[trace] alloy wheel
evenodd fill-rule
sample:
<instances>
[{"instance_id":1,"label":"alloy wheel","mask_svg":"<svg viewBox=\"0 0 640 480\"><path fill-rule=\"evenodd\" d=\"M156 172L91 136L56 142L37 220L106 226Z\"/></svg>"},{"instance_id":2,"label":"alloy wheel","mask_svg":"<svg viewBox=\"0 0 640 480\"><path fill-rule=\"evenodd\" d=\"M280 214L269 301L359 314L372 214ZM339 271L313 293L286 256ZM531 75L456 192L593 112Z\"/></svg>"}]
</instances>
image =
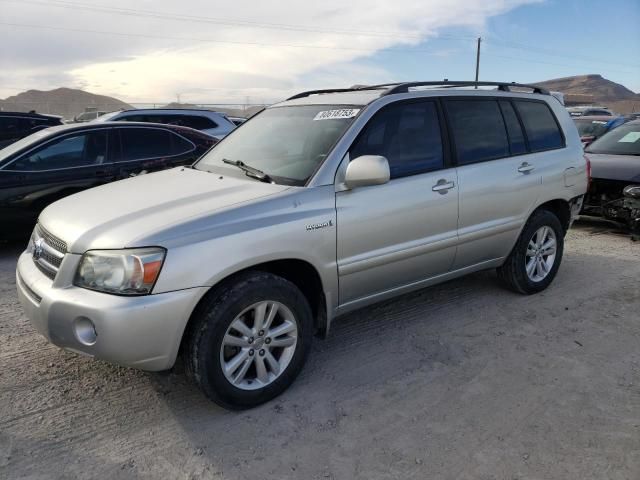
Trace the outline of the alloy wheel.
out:
<instances>
[{"instance_id":1,"label":"alloy wheel","mask_svg":"<svg viewBox=\"0 0 640 480\"><path fill-rule=\"evenodd\" d=\"M285 371L294 355L298 339L298 329L296 319L289 308L277 301L262 301L252 305L236 316L225 333L220 350L220 361L225 378L235 387L245 390L255 390L269 385Z\"/></svg>"}]
</instances>

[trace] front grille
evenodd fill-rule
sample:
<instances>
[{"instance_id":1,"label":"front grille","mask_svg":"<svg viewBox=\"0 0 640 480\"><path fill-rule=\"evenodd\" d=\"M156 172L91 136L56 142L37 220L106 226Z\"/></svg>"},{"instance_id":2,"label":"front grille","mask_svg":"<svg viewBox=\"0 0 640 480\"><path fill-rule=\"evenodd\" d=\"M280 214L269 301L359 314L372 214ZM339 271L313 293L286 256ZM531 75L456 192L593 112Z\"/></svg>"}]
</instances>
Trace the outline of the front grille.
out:
<instances>
[{"instance_id":1,"label":"front grille","mask_svg":"<svg viewBox=\"0 0 640 480\"><path fill-rule=\"evenodd\" d=\"M35 264L40 271L52 280L55 279L67 249L66 243L48 232L42 226L38 224L34 230L32 237L32 257Z\"/></svg>"}]
</instances>

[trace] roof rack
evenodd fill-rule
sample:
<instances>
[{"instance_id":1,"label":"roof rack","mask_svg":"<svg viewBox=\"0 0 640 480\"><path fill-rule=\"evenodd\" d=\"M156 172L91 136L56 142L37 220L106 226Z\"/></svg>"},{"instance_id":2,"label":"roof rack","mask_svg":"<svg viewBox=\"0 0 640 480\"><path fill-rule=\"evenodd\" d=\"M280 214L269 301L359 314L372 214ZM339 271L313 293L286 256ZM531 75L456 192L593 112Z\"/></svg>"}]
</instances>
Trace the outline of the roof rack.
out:
<instances>
[{"instance_id":1,"label":"roof rack","mask_svg":"<svg viewBox=\"0 0 640 480\"><path fill-rule=\"evenodd\" d=\"M425 86L442 86L448 88L463 87L496 86L498 90L503 91L510 92L512 87L521 88L526 88L531 89L534 93L539 94L550 95L549 91L536 85L522 84L514 82L510 82L468 81L451 81L446 79L443 81L410 82L395 85L384 92L383 96L398 93L407 93L410 88Z\"/></svg>"},{"instance_id":2,"label":"roof rack","mask_svg":"<svg viewBox=\"0 0 640 480\"><path fill-rule=\"evenodd\" d=\"M351 88L341 88L331 89L313 90L302 92L288 98L287 100L292 100L306 97L316 94L352 92L381 89L385 89L381 96L400 93L408 93L410 88L425 86L439 86L447 88L464 87L493 86L497 87L501 91L510 92L512 87L532 89L532 93L548 95L551 93L544 88L534 85L511 82L465 81L451 81L447 79L441 81L405 82L391 83L367 86L362 86Z\"/></svg>"},{"instance_id":3,"label":"roof rack","mask_svg":"<svg viewBox=\"0 0 640 480\"><path fill-rule=\"evenodd\" d=\"M299 93L287 98L287 101L310 96L316 94L337 93L358 91L371 89L382 88L381 86L376 86L372 87L366 86L362 86L364 87L348 88L325 89L317 90L312 90Z\"/></svg>"}]
</instances>

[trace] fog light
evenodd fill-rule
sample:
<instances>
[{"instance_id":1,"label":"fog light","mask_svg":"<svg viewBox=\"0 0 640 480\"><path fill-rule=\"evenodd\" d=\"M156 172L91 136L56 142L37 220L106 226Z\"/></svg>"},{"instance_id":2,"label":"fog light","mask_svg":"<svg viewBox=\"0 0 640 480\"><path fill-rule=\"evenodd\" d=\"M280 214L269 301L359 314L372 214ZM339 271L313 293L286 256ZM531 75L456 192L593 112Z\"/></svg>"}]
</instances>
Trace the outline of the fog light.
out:
<instances>
[{"instance_id":1,"label":"fog light","mask_svg":"<svg viewBox=\"0 0 640 480\"><path fill-rule=\"evenodd\" d=\"M74 331L77 338L79 342L85 345L90 346L95 344L97 337L97 333L94 325L92 321L85 317L77 317L74 322Z\"/></svg>"}]
</instances>

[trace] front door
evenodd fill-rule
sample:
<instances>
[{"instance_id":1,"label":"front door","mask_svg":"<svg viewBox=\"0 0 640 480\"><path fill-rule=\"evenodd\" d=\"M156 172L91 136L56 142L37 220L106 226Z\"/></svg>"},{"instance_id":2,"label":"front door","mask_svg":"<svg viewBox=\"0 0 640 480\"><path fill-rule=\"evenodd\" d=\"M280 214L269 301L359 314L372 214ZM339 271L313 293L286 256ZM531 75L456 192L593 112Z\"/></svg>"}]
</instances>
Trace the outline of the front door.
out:
<instances>
[{"instance_id":1,"label":"front door","mask_svg":"<svg viewBox=\"0 0 640 480\"><path fill-rule=\"evenodd\" d=\"M381 297L403 287L415 285L424 280L450 271L455 255L458 212L458 194L456 170L448 165L440 123L441 115L436 101L422 99L418 101L398 102L384 107L372 117L350 149L349 158L353 159L363 155L381 155L386 157L390 165L391 179L387 184L357 188L336 193L337 227L337 249L340 301L341 307L371 297Z\"/></svg>"},{"instance_id":2,"label":"front door","mask_svg":"<svg viewBox=\"0 0 640 480\"><path fill-rule=\"evenodd\" d=\"M51 140L40 146L21 155L6 165L0 172L0 205L4 214L3 218L15 224L33 224L41 210L49 204L68 195L111 181L112 177L112 170L107 153L107 128L68 134Z\"/></svg>"}]
</instances>

